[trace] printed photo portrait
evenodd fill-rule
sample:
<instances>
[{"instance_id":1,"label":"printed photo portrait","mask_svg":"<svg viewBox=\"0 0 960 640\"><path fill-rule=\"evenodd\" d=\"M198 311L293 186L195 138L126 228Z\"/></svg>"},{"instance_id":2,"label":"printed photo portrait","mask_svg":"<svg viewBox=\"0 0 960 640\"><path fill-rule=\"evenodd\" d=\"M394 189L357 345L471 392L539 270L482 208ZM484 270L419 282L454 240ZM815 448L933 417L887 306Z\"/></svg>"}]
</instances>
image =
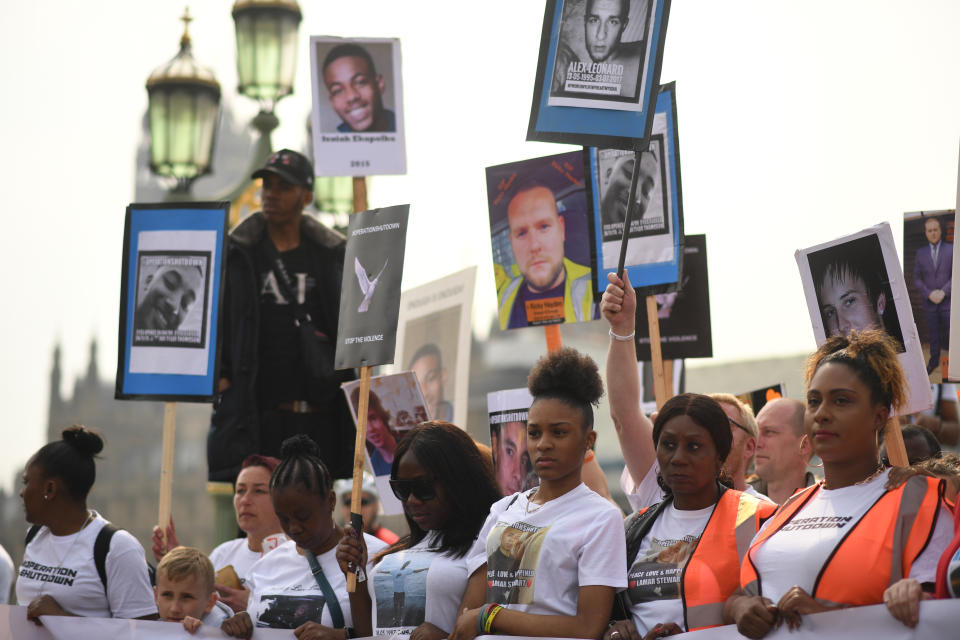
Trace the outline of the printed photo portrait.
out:
<instances>
[{"instance_id":1,"label":"printed photo portrait","mask_svg":"<svg viewBox=\"0 0 960 640\"><path fill-rule=\"evenodd\" d=\"M371 379L368 401L366 442L367 456L375 476L389 475L397 445L410 429L418 424L427 420L426 404L417 383L417 379L411 371L402 373L375 377ZM351 412L356 423L359 404L360 381L356 380L343 385Z\"/></svg>"},{"instance_id":2,"label":"printed photo portrait","mask_svg":"<svg viewBox=\"0 0 960 640\"><path fill-rule=\"evenodd\" d=\"M416 374L425 402L428 419L454 422L454 406L450 400L456 384L457 359L462 307L456 306L408 321L406 325L402 362L405 369Z\"/></svg>"},{"instance_id":3,"label":"printed photo portrait","mask_svg":"<svg viewBox=\"0 0 960 640\"><path fill-rule=\"evenodd\" d=\"M648 0L563 0L562 20L554 54L554 70L548 104L563 106L588 106L613 109L635 108L641 93L640 89L648 46L647 37L652 1Z\"/></svg>"},{"instance_id":4,"label":"printed photo portrait","mask_svg":"<svg viewBox=\"0 0 960 640\"><path fill-rule=\"evenodd\" d=\"M910 304L910 297L889 223L882 223L806 249L798 250L795 254L816 343L820 345L830 337L868 329L884 331L890 336L898 351L898 358L905 374L909 390L906 404L900 408L901 416L928 410L933 402L927 367Z\"/></svg>"},{"instance_id":5,"label":"printed photo portrait","mask_svg":"<svg viewBox=\"0 0 960 640\"><path fill-rule=\"evenodd\" d=\"M137 287L133 326L133 346L169 346L205 348L205 322L209 296L209 276L210 252L170 251L139 251L137 265Z\"/></svg>"},{"instance_id":6,"label":"printed photo portrait","mask_svg":"<svg viewBox=\"0 0 960 640\"><path fill-rule=\"evenodd\" d=\"M950 314L953 267L953 249L955 214L953 210L908 213L904 215L903 256L905 279L929 377L931 383L939 383L948 377L948 366Z\"/></svg>"},{"instance_id":7,"label":"printed photo portrait","mask_svg":"<svg viewBox=\"0 0 960 640\"><path fill-rule=\"evenodd\" d=\"M534 471L527 449L526 435L528 412L533 399L526 387L493 392L488 393L487 400L490 431L490 444L495 474L502 495L506 496L539 485L539 479Z\"/></svg>"},{"instance_id":8,"label":"printed photo portrait","mask_svg":"<svg viewBox=\"0 0 960 640\"><path fill-rule=\"evenodd\" d=\"M595 303L590 255L591 239L589 222L590 202L585 185L583 152L567 153L486 168L495 280L497 292L499 327L505 329L594 320L600 316Z\"/></svg>"},{"instance_id":9,"label":"printed photo portrait","mask_svg":"<svg viewBox=\"0 0 960 640\"><path fill-rule=\"evenodd\" d=\"M896 341L899 353L904 351L903 334L879 240L876 235L869 235L808 254L807 258L826 337L846 335L851 331L860 331L868 329L880 329L885 331Z\"/></svg>"},{"instance_id":10,"label":"printed photo portrait","mask_svg":"<svg viewBox=\"0 0 960 640\"><path fill-rule=\"evenodd\" d=\"M634 238L655 235L670 235L670 227L667 206L669 197L667 190L669 183L667 179L664 158L664 138L661 133L651 137L648 149L640 154L640 170L636 191L636 207L632 221L629 237ZM604 243L613 242L618 253L630 195L631 179L635 164L635 154L631 151L605 149L597 151L598 177L597 187L599 191L602 239Z\"/></svg>"},{"instance_id":11,"label":"printed photo portrait","mask_svg":"<svg viewBox=\"0 0 960 640\"><path fill-rule=\"evenodd\" d=\"M377 605L377 625L382 628L416 627L424 622L426 607L426 582L431 560L435 555L407 550L388 555L373 570L373 579Z\"/></svg>"},{"instance_id":12,"label":"printed photo portrait","mask_svg":"<svg viewBox=\"0 0 960 640\"><path fill-rule=\"evenodd\" d=\"M522 522L518 522L508 526L499 522L490 532L487 542L487 598L501 604L532 604L541 547L550 527L538 527Z\"/></svg>"},{"instance_id":13,"label":"printed photo portrait","mask_svg":"<svg viewBox=\"0 0 960 640\"><path fill-rule=\"evenodd\" d=\"M396 84L393 69L393 47L390 41L373 42L338 39L316 40L312 51L322 84L321 101L319 105L321 132L332 133L358 133L397 132L397 123L395 105Z\"/></svg>"},{"instance_id":14,"label":"printed photo portrait","mask_svg":"<svg viewBox=\"0 0 960 640\"><path fill-rule=\"evenodd\" d=\"M325 600L321 595L300 596L280 595L266 595L261 597L259 616L257 622L257 627L262 627L282 629L295 629L309 621L321 621Z\"/></svg>"}]
</instances>

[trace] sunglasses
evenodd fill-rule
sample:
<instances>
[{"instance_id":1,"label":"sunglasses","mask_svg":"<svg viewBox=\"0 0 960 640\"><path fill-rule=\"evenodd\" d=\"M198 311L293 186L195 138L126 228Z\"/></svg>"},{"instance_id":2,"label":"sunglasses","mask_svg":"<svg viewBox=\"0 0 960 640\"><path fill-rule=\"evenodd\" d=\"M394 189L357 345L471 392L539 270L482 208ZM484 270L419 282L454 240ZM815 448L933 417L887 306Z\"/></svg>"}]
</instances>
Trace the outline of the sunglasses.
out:
<instances>
[{"instance_id":1,"label":"sunglasses","mask_svg":"<svg viewBox=\"0 0 960 640\"><path fill-rule=\"evenodd\" d=\"M342 496L342 506L350 506L351 502L351 496L349 493ZM361 506L368 506L373 502L372 498L361 496Z\"/></svg>"},{"instance_id":2,"label":"sunglasses","mask_svg":"<svg viewBox=\"0 0 960 640\"><path fill-rule=\"evenodd\" d=\"M436 491L433 481L421 478L422 479L404 480L391 479L389 482L392 490L397 499L404 503L412 495L420 501L428 501L436 498Z\"/></svg>"}]
</instances>

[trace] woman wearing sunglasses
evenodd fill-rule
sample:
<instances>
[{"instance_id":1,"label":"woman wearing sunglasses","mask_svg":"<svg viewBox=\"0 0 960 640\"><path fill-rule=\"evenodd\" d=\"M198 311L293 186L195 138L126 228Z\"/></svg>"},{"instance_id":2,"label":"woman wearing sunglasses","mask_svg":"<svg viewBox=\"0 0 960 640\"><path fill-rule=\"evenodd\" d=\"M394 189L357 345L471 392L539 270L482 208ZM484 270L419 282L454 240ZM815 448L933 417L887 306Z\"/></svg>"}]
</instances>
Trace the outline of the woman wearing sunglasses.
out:
<instances>
[{"instance_id":1,"label":"woman wearing sunglasses","mask_svg":"<svg viewBox=\"0 0 960 640\"><path fill-rule=\"evenodd\" d=\"M403 505L410 534L372 558L373 566L366 574L366 583L349 596L355 630L359 636L382 635L409 637L413 640L436 640L447 637L455 621L468 579L466 555L472 545L492 503L500 497L491 467L472 440L462 429L446 422L434 421L421 424L411 430L399 443L391 470L391 488ZM350 534L340 540L337 557L343 572L352 572L358 563L366 563L366 546Z\"/></svg>"},{"instance_id":2,"label":"woman wearing sunglasses","mask_svg":"<svg viewBox=\"0 0 960 640\"><path fill-rule=\"evenodd\" d=\"M529 636L599 638L606 626L615 591L626 586L624 529L621 511L580 482L585 455L596 439L593 423L593 408L604 391L595 362L568 347L550 354L537 362L527 381L533 399L527 419L527 451L540 481L539 487L508 496L494 504L467 561L472 575L451 640L472 640L475 636L493 633Z\"/></svg>"}]
</instances>

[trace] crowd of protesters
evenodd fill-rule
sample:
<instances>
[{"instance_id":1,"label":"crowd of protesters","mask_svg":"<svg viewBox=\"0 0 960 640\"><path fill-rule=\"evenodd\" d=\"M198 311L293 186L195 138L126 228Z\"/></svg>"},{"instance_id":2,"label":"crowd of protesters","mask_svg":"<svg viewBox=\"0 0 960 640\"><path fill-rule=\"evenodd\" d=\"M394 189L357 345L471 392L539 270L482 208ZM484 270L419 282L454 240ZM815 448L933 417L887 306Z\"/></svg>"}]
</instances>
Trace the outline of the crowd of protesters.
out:
<instances>
[{"instance_id":1,"label":"crowd of protesters","mask_svg":"<svg viewBox=\"0 0 960 640\"><path fill-rule=\"evenodd\" d=\"M251 456L236 478L234 504L241 537L222 544L210 553L179 545L173 521L153 532L154 572L144 560L143 545L86 504L103 440L92 430L75 425L35 453L26 466L21 495L30 529L16 580L16 600L35 623L54 615L159 619L183 625L190 633L207 624L232 637L250 637L255 627L290 628L299 640L338 640L375 635L427 640L467 640L486 634L640 640L727 624L756 639L782 624L795 629L809 613L881 603L900 624L916 626L922 599L960 596L960 516L953 510L960 481L960 461L940 447L943 418L918 420L919 427L904 432L912 468L890 469L881 443L890 418L905 404L907 388L894 345L882 331L870 330L830 338L807 360L805 402L785 398L768 404L757 414L730 394L679 394L649 417L641 411L634 334L636 296L629 283L612 275L599 309L609 324L610 341L606 364L607 394L625 465L622 483L634 512L628 516L583 482L595 440L594 408L605 391L598 366L590 358L565 347L537 361L527 381L533 399L526 427L526 449L539 481L535 487L502 497L488 452L461 429L443 420L420 423L398 442L390 466L390 489L402 504L408 532L399 537L377 523L378 492L369 475L363 481L364 532L337 523L336 512L348 506L349 484L335 484L314 440L300 434L284 441L279 457ZM813 455L822 462L822 480L808 470ZM347 592L351 575L358 588Z\"/></svg>"}]
</instances>

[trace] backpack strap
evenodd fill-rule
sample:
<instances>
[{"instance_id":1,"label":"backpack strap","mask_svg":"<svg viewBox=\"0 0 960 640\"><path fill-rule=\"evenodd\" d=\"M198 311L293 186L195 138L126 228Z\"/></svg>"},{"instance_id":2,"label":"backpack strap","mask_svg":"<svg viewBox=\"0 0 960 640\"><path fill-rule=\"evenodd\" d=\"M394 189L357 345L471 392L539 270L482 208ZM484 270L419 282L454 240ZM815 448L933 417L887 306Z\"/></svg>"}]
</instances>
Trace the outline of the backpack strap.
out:
<instances>
[{"instance_id":1,"label":"backpack strap","mask_svg":"<svg viewBox=\"0 0 960 640\"><path fill-rule=\"evenodd\" d=\"M111 523L107 522L101 529L96 538L94 545L94 560L97 571L106 594L107 588L106 559L109 549L111 540L113 536L119 529Z\"/></svg>"},{"instance_id":2,"label":"backpack strap","mask_svg":"<svg viewBox=\"0 0 960 640\"><path fill-rule=\"evenodd\" d=\"M26 535L24 545L28 545L35 537L43 525L33 524L29 529Z\"/></svg>"}]
</instances>

